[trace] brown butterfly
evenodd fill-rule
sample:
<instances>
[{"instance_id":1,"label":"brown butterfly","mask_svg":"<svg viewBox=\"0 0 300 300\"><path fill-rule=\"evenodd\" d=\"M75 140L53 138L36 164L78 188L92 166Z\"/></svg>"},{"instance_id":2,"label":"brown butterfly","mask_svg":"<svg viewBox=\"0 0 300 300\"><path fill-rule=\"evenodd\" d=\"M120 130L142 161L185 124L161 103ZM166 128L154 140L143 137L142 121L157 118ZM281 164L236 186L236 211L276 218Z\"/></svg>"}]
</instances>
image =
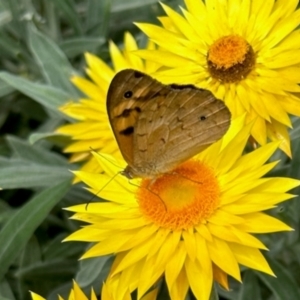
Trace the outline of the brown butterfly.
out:
<instances>
[{"instance_id":1,"label":"brown butterfly","mask_svg":"<svg viewBox=\"0 0 300 300\"><path fill-rule=\"evenodd\" d=\"M230 112L223 102L215 98L210 91L197 88L192 85L179 85L175 84L165 85L145 74L132 69L126 69L116 74L109 87L107 98L107 110L111 126L122 154L128 165L122 173L126 178L153 178L173 170L180 164L197 154L222 137L229 128L231 116Z\"/></svg>"}]
</instances>

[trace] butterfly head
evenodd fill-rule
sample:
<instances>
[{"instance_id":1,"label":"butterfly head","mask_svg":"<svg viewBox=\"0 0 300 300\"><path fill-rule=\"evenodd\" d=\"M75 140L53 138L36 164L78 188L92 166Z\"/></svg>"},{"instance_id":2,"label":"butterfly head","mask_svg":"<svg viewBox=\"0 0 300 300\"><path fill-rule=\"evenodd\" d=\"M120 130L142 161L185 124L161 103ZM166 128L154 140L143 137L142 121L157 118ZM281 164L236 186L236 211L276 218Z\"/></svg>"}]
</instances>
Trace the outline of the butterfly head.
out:
<instances>
[{"instance_id":1,"label":"butterfly head","mask_svg":"<svg viewBox=\"0 0 300 300\"><path fill-rule=\"evenodd\" d=\"M127 166L124 170L119 173L129 179L132 179L137 177L134 173L130 166Z\"/></svg>"},{"instance_id":2,"label":"butterfly head","mask_svg":"<svg viewBox=\"0 0 300 300\"><path fill-rule=\"evenodd\" d=\"M129 179L140 178L146 178L151 179L159 177L159 176L163 174L157 170L155 166L156 165L151 165L147 164L147 165L142 167L140 166L136 166L136 167L128 165L124 170L119 173Z\"/></svg>"},{"instance_id":3,"label":"butterfly head","mask_svg":"<svg viewBox=\"0 0 300 300\"><path fill-rule=\"evenodd\" d=\"M152 176L149 176L149 170L144 169L146 168L136 167L137 168L128 165L124 170L120 172L121 174L122 175L129 179L140 178L147 178Z\"/></svg>"}]
</instances>

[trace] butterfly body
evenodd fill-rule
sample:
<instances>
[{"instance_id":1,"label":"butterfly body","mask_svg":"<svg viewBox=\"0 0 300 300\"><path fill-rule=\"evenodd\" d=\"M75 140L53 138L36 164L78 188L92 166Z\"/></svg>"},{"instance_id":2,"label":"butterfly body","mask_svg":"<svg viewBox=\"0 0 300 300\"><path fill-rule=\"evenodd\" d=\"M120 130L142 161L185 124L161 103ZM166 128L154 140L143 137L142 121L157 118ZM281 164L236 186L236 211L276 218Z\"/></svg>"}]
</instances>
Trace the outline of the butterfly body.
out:
<instances>
[{"instance_id":1,"label":"butterfly body","mask_svg":"<svg viewBox=\"0 0 300 300\"><path fill-rule=\"evenodd\" d=\"M170 172L180 164L202 151L225 134L230 124L230 112L223 102L215 98L211 92L188 85L165 85L145 74L128 68L116 74L110 85L107 98L107 111L112 128L122 154L128 165L122 174L129 178L139 177L144 178L154 178L166 173Z\"/></svg>"}]
</instances>

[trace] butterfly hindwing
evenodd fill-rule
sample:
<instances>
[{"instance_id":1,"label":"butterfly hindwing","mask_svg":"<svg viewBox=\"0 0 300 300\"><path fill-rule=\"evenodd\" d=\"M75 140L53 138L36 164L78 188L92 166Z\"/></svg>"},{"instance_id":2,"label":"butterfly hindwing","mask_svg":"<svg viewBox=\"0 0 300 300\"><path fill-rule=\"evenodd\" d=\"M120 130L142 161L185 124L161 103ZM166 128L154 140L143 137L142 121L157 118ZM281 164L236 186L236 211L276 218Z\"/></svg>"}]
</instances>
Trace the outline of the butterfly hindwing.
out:
<instances>
[{"instance_id":1,"label":"butterfly hindwing","mask_svg":"<svg viewBox=\"0 0 300 300\"><path fill-rule=\"evenodd\" d=\"M151 161L151 168L153 165L158 173L164 173L170 171L181 163L197 154L222 137L228 129L230 124L230 112L223 102L215 98L212 93L206 90L199 89L192 86L183 86L171 85L169 86L164 86L165 91L163 96L157 96L154 102L145 105L144 112L139 116L139 120L136 126L137 132L142 131L142 138L138 134L134 136L135 149L136 147L134 163L139 166L148 165ZM150 110L149 106L156 108L153 113L148 115L146 112ZM145 148L144 141L148 141ZM142 122L143 126L140 126Z\"/></svg>"}]
</instances>

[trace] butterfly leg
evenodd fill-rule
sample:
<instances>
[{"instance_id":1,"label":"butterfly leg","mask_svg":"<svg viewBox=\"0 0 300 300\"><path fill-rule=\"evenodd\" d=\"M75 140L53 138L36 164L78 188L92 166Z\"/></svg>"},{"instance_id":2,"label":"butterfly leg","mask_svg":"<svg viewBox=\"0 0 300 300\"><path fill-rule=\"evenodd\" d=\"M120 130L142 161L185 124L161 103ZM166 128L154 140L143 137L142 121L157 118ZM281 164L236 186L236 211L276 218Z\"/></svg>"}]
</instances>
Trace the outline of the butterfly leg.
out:
<instances>
[{"instance_id":1,"label":"butterfly leg","mask_svg":"<svg viewBox=\"0 0 300 300\"><path fill-rule=\"evenodd\" d=\"M157 178L152 178L149 182L147 186L146 187L147 190L159 198L165 209L167 212L167 207L163 200L158 193L155 193L152 189L151 191L151 186L153 185Z\"/></svg>"}]
</instances>

